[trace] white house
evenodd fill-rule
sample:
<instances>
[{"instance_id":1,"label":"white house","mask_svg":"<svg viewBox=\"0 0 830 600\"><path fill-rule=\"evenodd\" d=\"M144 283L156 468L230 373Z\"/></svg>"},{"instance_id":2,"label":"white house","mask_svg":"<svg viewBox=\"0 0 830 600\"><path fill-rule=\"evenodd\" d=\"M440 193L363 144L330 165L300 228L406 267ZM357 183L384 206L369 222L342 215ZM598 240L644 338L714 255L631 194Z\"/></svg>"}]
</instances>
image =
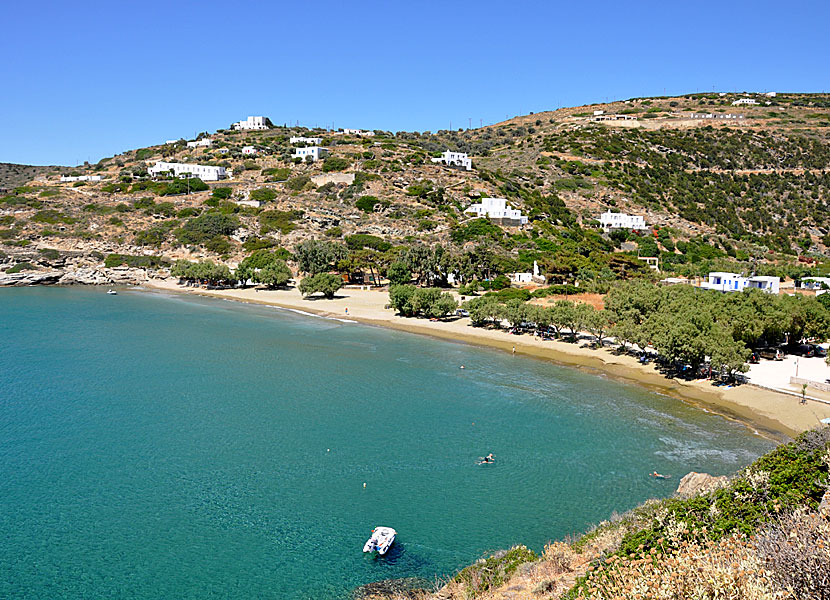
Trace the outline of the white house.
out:
<instances>
[{"instance_id":1,"label":"white house","mask_svg":"<svg viewBox=\"0 0 830 600\"><path fill-rule=\"evenodd\" d=\"M180 163L173 163L160 161L148 169L148 173L154 177L165 172L171 172L177 177L188 175L200 178L204 181L215 181L226 178L227 174L224 167L210 166Z\"/></svg>"},{"instance_id":2,"label":"white house","mask_svg":"<svg viewBox=\"0 0 830 600\"><path fill-rule=\"evenodd\" d=\"M514 273L508 274L508 278L510 279L511 283L518 284L528 284L533 282L532 273L528 272L518 272Z\"/></svg>"},{"instance_id":3,"label":"white house","mask_svg":"<svg viewBox=\"0 0 830 600\"><path fill-rule=\"evenodd\" d=\"M778 294L780 289L780 278L772 276L754 276L748 278L747 289L759 289L767 293Z\"/></svg>"},{"instance_id":4,"label":"white house","mask_svg":"<svg viewBox=\"0 0 830 600\"><path fill-rule=\"evenodd\" d=\"M247 120L233 123L232 128L236 130L267 130L269 126L265 123L266 119L264 116L249 116Z\"/></svg>"},{"instance_id":5,"label":"white house","mask_svg":"<svg viewBox=\"0 0 830 600\"><path fill-rule=\"evenodd\" d=\"M375 135L374 131L368 131L357 129L352 129L346 128L342 130L344 135L354 135L368 137L372 137Z\"/></svg>"},{"instance_id":6,"label":"white house","mask_svg":"<svg viewBox=\"0 0 830 600\"><path fill-rule=\"evenodd\" d=\"M599 116L604 114L606 112L603 110L594 110L593 112L593 116Z\"/></svg>"},{"instance_id":7,"label":"white house","mask_svg":"<svg viewBox=\"0 0 830 600\"><path fill-rule=\"evenodd\" d=\"M440 158L433 158L430 160L434 163L440 163L448 166L452 165L461 167L468 171L472 170L472 162L466 153L458 152L454 152L447 150L442 154Z\"/></svg>"},{"instance_id":8,"label":"white house","mask_svg":"<svg viewBox=\"0 0 830 600\"><path fill-rule=\"evenodd\" d=\"M305 147L296 148L293 157L296 158L300 158L304 160L310 156L311 160L315 162L328 155L329 153L327 148L316 146L311 146Z\"/></svg>"},{"instance_id":9,"label":"white house","mask_svg":"<svg viewBox=\"0 0 830 600\"><path fill-rule=\"evenodd\" d=\"M773 91L774 92L767 92L763 94L764 96L772 98L776 97L777 93Z\"/></svg>"},{"instance_id":10,"label":"white house","mask_svg":"<svg viewBox=\"0 0 830 600\"><path fill-rule=\"evenodd\" d=\"M479 217L485 217L498 224L509 226L513 226L524 225L528 223L528 218L522 215L520 210L509 208L507 205L507 200L503 198L482 198L481 202L470 206L464 212L468 214L473 214Z\"/></svg>"},{"instance_id":11,"label":"white house","mask_svg":"<svg viewBox=\"0 0 830 600\"><path fill-rule=\"evenodd\" d=\"M736 100L732 102L733 107L734 106L743 105L755 105L759 104L756 99L750 98L741 98L743 99Z\"/></svg>"},{"instance_id":12,"label":"white house","mask_svg":"<svg viewBox=\"0 0 830 600\"><path fill-rule=\"evenodd\" d=\"M165 145L175 144L178 143L179 140L167 140L166 142L165 140Z\"/></svg>"},{"instance_id":13,"label":"white house","mask_svg":"<svg viewBox=\"0 0 830 600\"><path fill-rule=\"evenodd\" d=\"M648 229L643 216L635 215L630 215L623 213L617 213L608 211L600 215L600 223L603 229L607 231L617 229L642 230Z\"/></svg>"},{"instance_id":14,"label":"white house","mask_svg":"<svg viewBox=\"0 0 830 600\"><path fill-rule=\"evenodd\" d=\"M298 136L290 138L290 144L306 144L311 145L318 146L322 144L323 138L319 137L311 137Z\"/></svg>"},{"instance_id":15,"label":"white house","mask_svg":"<svg viewBox=\"0 0 830 600\"><path fill-rule=\"evenodd\" d=\"M212 144L212 140L208 138L203 138L205 139L195 141L191 141L187 142L187 147L189 148L206 147L210 147Z\"/></svg>"},{"instance_id":16,"label":"white house","mask_svg":"<svg viewBox=\"0 0 830 600\"><path fill-rule=\"evenodd\" d=\"M242 154L245 155L254 155L258 154L258 150L253 146L246 146L242 148Z\"/></svg>"},{"instance_id":17,"label":"white house","mask_svg":"<svg viewBox=\"0 0 830 600\"><path fill-rule=\"evenodd\" d=\"M748 285L748 279L737 274L725 272L711 272L707 278L707 281L703 282L700 287L707 289L725 292L742 291Z\"/></svg>"},{"instance_id":18,"label":"white house","mask_svg":"<svg viewBox=\"0 0 830 600\"><path fill-rule=\"evenodd\" d=\"M780 286L780 277L762 276L744 277L735 273L721 272L711 272L708 277L706 282L701 283L700 287L706 289L725 292L730 292L743 291L746 289L759 289L767 293L778 294Z\"/></svg>"},{"instance_id":19,"label":"white house","mask_svg":"<svg viewBox=\"0 0 830 600\"><path fill-rule=\"evenodd\" d=\"M87 181L96 182L102 180L102 176L98 175L85 175L81 176L62 176L60 180L62 182L68 182Z\"/></svg>"},{"instance_id":20,"label":"white house","mask_svg":"<svg viewBox=\"0 0 830 600\"><path fill-rule=\"evenodd\" d=\"M801 289L805 289L820 290L825 286L830 287L830 277L805 277L801 279L800 286Z\"/></svg>"}]
</instances>

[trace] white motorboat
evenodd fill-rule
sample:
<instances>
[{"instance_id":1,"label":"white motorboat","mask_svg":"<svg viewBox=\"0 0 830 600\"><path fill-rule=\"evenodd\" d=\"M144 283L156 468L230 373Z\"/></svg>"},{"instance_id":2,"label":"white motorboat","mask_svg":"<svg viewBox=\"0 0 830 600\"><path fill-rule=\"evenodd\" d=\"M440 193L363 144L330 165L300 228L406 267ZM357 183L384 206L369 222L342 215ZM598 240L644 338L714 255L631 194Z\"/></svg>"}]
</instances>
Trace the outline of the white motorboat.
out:
<instances>
[{"instance_id":1,"label":"white motorboat","mask_svg":"<svg viewBox=\"0 0 830 600\"><path fill-rule=\"evenodd\" d=\"M397 531L390 527L376 527L372 532L371 536L364 546L363 552L376 552L380 555L385 555L395 540Z\"/></svg>"},{"instance_id":2,"label":"white motorboat","mask_svg":"<svg viewBox=\"0 0 830 600\"><path fill-rule=\"evenodd\" d=\"M109 295L117 295L117 291L113 289L109 289L106 293Z\"/></svg>"}]
</instances>

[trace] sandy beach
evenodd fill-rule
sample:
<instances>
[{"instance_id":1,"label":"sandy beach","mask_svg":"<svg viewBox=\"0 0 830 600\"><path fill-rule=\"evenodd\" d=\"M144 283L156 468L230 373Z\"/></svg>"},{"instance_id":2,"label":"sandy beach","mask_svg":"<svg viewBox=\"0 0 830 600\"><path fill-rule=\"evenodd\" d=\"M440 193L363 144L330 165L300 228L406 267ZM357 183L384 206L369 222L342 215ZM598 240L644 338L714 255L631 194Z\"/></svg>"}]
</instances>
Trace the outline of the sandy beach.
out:
<instances>
[{"instance_id":1,"label":"sandy beach","mask_svg":"<svg viewBox=\"0 0 830 600\"><path fill-rule=\"evenodd\" d=\"M610 349L594 349L582 344L545 340L528 335L513 335L503 331L472 327L468 318L446 321L398 317L391 309L384 308L388 303L388 291L381 289L341 289L333 300L303 298L296 288L281 290L244 289L208 290L202 288L181 286L174 279L146 281L147 287L170 292L187 293L298 310L323 316L339 318L462 342L490 347L521 355L543 359L632 383L740 421L755 429L758 433L779 439L784 439L817 425L821 419L830 417L830 404L810 399L803 405L799 397L749 385L735 386L715 386L704 380L689 382L665 378L651 365L643 365L631 356L617 354Z\"/></svg>"}]
</instances>

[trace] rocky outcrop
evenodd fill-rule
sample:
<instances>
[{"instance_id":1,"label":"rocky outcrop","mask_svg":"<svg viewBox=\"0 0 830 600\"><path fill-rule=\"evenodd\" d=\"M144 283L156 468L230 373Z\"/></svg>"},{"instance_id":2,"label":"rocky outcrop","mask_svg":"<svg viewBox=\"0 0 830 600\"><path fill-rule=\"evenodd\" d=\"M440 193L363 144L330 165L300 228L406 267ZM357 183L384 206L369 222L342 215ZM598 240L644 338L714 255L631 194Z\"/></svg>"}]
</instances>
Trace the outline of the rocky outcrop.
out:
<instances>
[{"instance_id":1,"label":"rocky outcrop","mask_svg":"<svg viewBox=\"0 0 830 600\"><path fill-rule=\"evenodd\" d=\"M56 284L61 285L125 285L142 283L149 279L148 273L142 269L128 268L124 267L114 268L80 267L62 271L58 270L42 271L27 271L10 274L0 272L0 287L44 285Z\"/></svg>"},{"instance_id":2,"label":"rocky outcrop","mask_svg":"<svg viewBox=\"0 0 830 600\"><path fill-rule=\"evenodd\" d=\"M677 490L674 495L681 497L689 497L710 492L725 486L728 482L728 478L724 476L717 477L704 473L690 472L680 480Z\"/></svg>"},{"instance_id":3,"label":"rocky outcrop","mask_svg":"<svg viewBox=\"0 0 830 600\"><path fill-rule=\"evenodd\" d=\"M819 513L823 515L828 518L830 518L830 487L825 492L823 496L822 500L818 508Z\"/></svg>"},{"instance_id":4,"label":"rocky outcrop","mask_svg":"<svg viewBox=\"0 0 830 600\"><path fill-rule=\"evenodd\" d=\"M0 273L0 287L5 286L24 286L56 284L64 274L60 271L50 271L46 272L38 271L27 271L23 272L10 274L6 273Z\"/></svg>"}]
</instances>

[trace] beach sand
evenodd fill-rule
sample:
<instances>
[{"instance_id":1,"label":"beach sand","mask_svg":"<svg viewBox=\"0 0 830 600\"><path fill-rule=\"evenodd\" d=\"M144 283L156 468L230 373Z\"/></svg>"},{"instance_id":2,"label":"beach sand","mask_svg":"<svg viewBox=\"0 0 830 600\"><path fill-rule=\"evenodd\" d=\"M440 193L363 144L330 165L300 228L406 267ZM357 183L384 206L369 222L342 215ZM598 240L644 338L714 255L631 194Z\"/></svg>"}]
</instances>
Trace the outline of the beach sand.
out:
<instances>
[{"instance_id":1,"label":"beach sand","mask_svg":"<svg viewBox=\"0 0 830 600\"><path fill-rule=\"evenodd\" d=\"M726 387L713 385L704 379L690 382L666 378L651 365L643 365L631 356L617 354L611 349L594 349L582 344L538 339L530 335L513 335L503 331L472 327L468 318L446 321L398 317L391 309L384 308L388 303L388 291L381 289L341 289L332 301L321 298L304 299L296 288L281 290L244 289L208 290L202 288L181 286L174 279L146 281L147 287L165 291L187 293L298 310L323 316L345 319L461 342L476 344L512 352L517 356L531 356L643 386L653 391L674 397L693 405L743 422L761 434L778 439L785 439L817 425L821 419L830 417L830 405L809 400L803 405L797 397L748 385Z\"/></svg>"}]
</instances>

